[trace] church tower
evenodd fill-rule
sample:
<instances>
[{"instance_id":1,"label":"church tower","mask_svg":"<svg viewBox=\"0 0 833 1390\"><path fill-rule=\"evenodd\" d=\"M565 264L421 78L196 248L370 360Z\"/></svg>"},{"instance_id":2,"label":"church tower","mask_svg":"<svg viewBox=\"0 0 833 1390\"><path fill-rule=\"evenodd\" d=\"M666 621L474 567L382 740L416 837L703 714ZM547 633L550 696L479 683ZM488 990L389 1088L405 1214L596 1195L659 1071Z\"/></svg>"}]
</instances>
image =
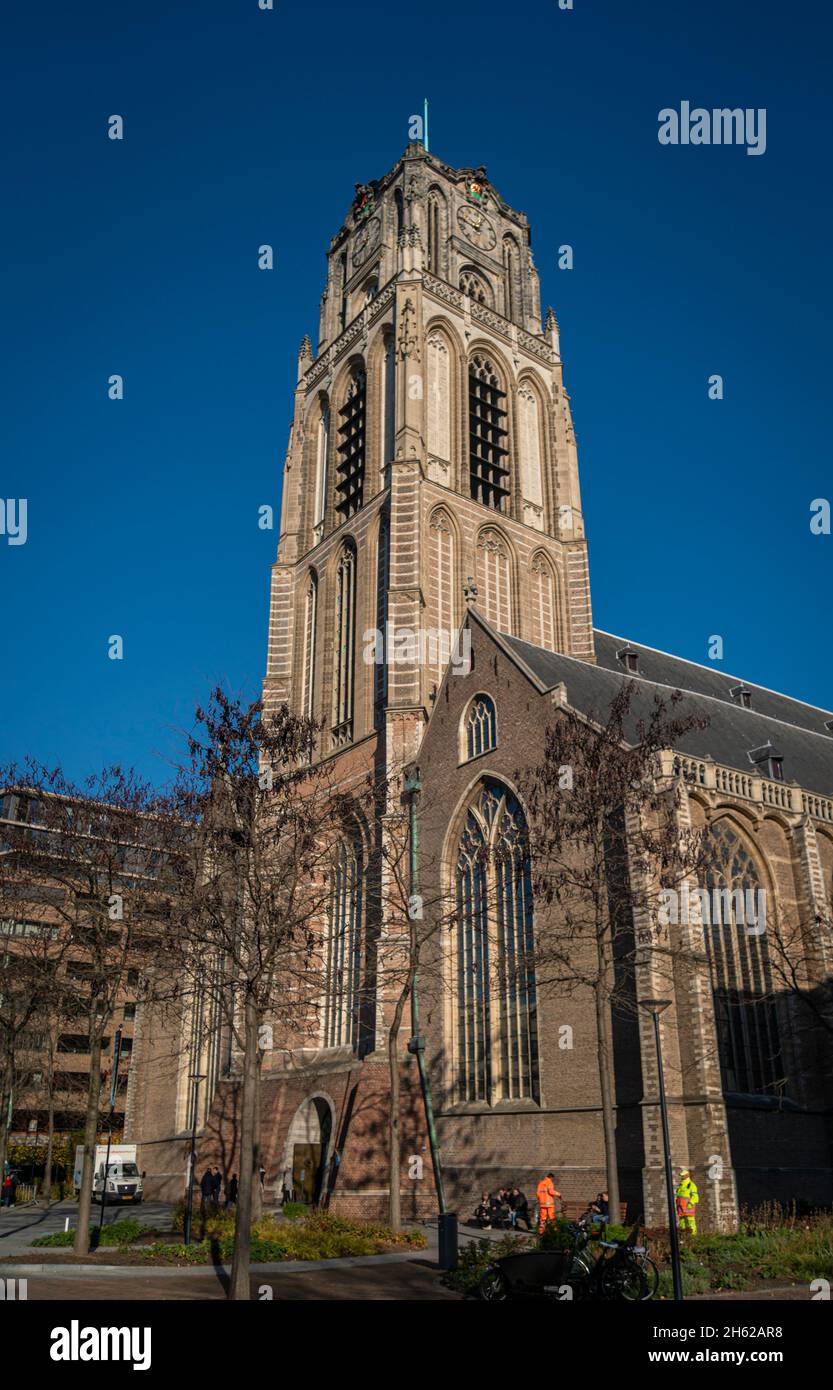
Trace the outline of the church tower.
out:
<instances>
[{"instance_id":1,"label":"church tower","mask_svg":"<svg viewBox=\"0 0 833 1390\"><path fill-rule=\"evenodd\" d=\"M307 336L300 349L294 412L285 464L279 547L273 570L265 702L282 702L323 722L321 757L376 739L376 762L389 770L414 756L469 603L500 630L545 648L594 661L588 566L573 423L564 384L557 323L551 308L543 321L528 218L507 205L481 168L452 169L414 143L384 178L359 186L345 222L330 243L315 353Z\"/></svg>"}]
</instances>

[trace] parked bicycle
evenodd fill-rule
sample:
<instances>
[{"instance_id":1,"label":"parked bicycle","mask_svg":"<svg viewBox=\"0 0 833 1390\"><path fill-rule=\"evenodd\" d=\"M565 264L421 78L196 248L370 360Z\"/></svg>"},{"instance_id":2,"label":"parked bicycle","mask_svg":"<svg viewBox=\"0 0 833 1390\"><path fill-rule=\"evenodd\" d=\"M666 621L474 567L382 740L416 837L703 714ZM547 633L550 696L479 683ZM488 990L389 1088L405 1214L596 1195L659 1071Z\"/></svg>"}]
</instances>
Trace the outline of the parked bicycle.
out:
<instances>
[{"instance_id":1,"label":"parked bicycle","mask_svg":"<svg viewBox=\"0 0 833 1390\"><path fill-rule=\"evenodd\" d=\"M635 1225L624 1240L604 1240L592 1221L592 1213L588 1212L571 1227L571 1238L561 1249L542 1249L509 1255L489 1266L480 1279L479 1296L488 1302L523 1297L551 1297L559 1301L586 1299L629 1301L644 1301L655 1297L660 1274L645 1247L637 1244L639 1225Z\"/></svg>"}]
</instances>

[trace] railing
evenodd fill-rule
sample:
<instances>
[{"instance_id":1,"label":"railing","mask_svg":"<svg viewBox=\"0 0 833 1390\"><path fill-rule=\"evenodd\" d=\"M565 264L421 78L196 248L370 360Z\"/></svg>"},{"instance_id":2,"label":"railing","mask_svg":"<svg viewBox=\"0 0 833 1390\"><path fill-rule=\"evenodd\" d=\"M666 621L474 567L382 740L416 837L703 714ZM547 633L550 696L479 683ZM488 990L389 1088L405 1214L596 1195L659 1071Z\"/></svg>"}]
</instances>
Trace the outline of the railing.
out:
<instances>
[{"instance_id":1,"label":"railing","mask_svg":"<svg viewBox=\"0 0 833 1390\"><path fill-rule=\"evenodd\" d=\"M676 754L663 754L661 760L664 772L680 775L687 784L756 802L795 814L802 812L817 819L833 823L833 799L802 791L796 784L778 781L716 763L710 758L697 758Z\"/></svg>"}]
</instances>

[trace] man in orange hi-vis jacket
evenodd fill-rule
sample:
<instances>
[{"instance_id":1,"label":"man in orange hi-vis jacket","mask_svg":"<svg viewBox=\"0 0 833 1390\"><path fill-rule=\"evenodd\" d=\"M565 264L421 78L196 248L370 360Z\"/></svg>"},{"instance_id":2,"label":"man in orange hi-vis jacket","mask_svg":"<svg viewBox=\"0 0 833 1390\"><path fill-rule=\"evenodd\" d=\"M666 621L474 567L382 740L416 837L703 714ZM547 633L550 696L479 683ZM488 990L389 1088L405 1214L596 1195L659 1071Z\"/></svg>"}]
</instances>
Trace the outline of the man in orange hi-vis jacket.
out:
<instances>
[{"instance_id":1,"label":"man in orange hi-vis jacket","mask_svg":"<svg viewBox=\"0 0 833 1390\"><path fill-rule=\"evenodd\" d=\"M543 1232L547 1223L555 1220L555 1206L556 1200L560 1200L561 1194L555 1186L553 1173L549 1173L537 1184L537 1197L539 1209L539 1232Z\"/></svg>"}]
</instances>

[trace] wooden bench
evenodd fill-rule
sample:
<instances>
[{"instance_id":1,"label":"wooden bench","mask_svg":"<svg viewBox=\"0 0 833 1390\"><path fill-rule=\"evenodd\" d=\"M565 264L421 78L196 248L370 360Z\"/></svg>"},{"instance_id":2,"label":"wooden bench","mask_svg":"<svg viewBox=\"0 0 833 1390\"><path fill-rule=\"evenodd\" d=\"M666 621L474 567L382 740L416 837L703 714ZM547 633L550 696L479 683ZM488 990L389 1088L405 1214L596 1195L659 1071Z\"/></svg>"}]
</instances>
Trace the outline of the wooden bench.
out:
<instances>
[{"instance_id":1,"label":"wooden bench","mask_svg":"<svg viewBox=\"0 0 833 1390\"><path fill-rule=\"evenodd\" d=\"M561 1204L561 1209L556 1211L556 1216L560 1215L571 1221L577 1221L588 1209L589 1203L564 1200ZM623 1201L619 1205L619 1224L626 1224L627 1203Z\"/></svg>"}]
</instances>

